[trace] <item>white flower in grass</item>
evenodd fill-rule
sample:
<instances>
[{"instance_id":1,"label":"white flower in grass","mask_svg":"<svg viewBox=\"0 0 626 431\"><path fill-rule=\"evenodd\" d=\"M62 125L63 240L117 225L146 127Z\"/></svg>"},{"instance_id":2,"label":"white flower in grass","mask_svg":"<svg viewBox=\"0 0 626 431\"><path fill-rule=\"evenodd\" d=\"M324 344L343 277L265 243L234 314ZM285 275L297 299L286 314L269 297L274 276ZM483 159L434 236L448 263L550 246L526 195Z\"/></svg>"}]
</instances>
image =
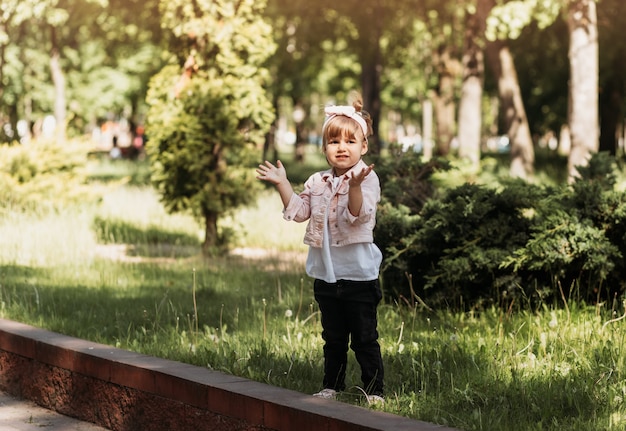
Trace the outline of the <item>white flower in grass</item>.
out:
<instances>
[{"instance_id":1,"label":"white flower in grass","mask_svg":"<svg viewBox=\"0 0 626 431\"><path fill-rule=\"evenodd\" d=\"M556 365L555 370L563 376L566 376L570 374L572 368L570 364L566 362L560 362L562 363Z\"/></svg>"},{"instance_id":2,"label":"white flower in grass","mask_svg":"<svg viewBox=\"0 0 626 431\"><path fill-rule=\"evenodd\" d=\"M287 318L291 318L293 314L292 310L288 309L285 312L285 317Z\"/></svg>"},{"instance_id":3,"label":"white flower in grass","mask_svg":"<svg viewBox=\"0 0 626 431\"><path fill-rule=\"evenodd\" d=\"M553 329L557 327L558 325L558 321L556 315L556 313L552 312L551 315L551 319L548 325L549 325L549 327Z\"/></svg>"},{"instance_id":4,"label":"white flower in grass","mask_svg":"<svg viewBox=\"0 0 626 431\"><path fill-rule=\"evenodd\" d=\"M534 368L536 365L536 356L534 353L530 352L528 355L529 365L530 368Z\"/></svg>"}]
</instances>

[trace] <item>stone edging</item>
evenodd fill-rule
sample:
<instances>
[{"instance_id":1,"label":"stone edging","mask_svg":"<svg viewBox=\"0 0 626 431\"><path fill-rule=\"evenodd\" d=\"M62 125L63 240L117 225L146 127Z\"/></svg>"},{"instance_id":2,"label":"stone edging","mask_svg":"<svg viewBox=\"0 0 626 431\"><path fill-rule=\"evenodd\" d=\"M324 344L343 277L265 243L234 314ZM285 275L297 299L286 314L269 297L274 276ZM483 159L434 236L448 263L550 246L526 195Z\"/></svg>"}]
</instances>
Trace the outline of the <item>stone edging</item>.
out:
<instances>
[{"instance_id":1,"label":"stone edging","mask_svg":"<svg viewBox=\"0 0 626 431\"><path fill-rule=\"evenodd\" d=\"M407 430L418 431L454 431L447 428L349 404L315 398L311 396L191 365L139 354L55 333L12 321L0 319L0 389L66 415L97 424L115 431L208 430L345 431Z\"/></svg>"}]
</instances>

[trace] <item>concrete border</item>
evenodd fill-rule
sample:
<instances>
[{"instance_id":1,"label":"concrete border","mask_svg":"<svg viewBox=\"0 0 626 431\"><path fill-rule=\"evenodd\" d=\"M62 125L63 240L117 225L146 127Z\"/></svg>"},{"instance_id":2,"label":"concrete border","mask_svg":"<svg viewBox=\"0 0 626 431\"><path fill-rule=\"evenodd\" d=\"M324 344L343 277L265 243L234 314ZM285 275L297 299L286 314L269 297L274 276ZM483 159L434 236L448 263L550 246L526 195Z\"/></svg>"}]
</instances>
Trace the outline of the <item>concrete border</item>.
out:
<instances>
[{"instance_id":1,"label":"concrete border","mask_svg":"<svg viewBox=\"0 0 626 431\"><path fill-rule=\"evenodd\" d=\"M8 320L0 319L0 388L10 394L30 400L46 408L117 431L205 430L348 431L406 430L417 431L453 431L452 429L340 402L318 399L311 396L191 365L139 354L67 336Z\"/></svg>"}]
</instances>

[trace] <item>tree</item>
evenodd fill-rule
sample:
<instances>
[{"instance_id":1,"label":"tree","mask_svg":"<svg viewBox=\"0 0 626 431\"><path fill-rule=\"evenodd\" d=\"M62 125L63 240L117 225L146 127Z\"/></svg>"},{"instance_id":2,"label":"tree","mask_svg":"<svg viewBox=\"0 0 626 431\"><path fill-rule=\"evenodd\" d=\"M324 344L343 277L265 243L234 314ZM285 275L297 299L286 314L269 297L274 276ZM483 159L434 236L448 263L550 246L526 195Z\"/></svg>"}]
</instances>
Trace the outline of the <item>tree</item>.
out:
<instances>
[{"instance_id":1,"label":"tree","mask_svg":"<svg viewBox=\"0 0 626 431\"><path fill-rule=\"evenodd\" d=\"M147 149L152 165L154 183L169 211L191 211L204 221L205 231L203 250L206 254L224 242L218 234L218 219L229 211L254 200L256 187L252 164L258 162L257 151L274 117L272 106L263 87L268 78L267 70L262 66L274 50L270 27L261 18L266 2L258 0L162 0L161 5L163 26L171 31L174 39L172 47L181 46L174 58L184 63L182 74L180 64L173 63L167 66L151 80L148 93L149 108L146 131L149 137Z\"/></svg>"},{"instance_id":2,"label":"tree","mask_svg":"<svg viewBox=\"0 0 626 431\"><path fill-rule=\"evenodd\" d=\"M18 1L14 0L0 0L0 8L3 12L0 16L0 129L1 138L0 142L9 142L17 139L16 133L18 120L23 117L20 111L20 105L24 104L27 118L33 107L31 92L31 83L29 79L33 75L41 73L41 64L46 62L41 52L33 48L41 44L41 40L35 40L34 34L28 31L32 28L37 28L36 35L40 35L44 13L48 10L49 4L35 0Z\"/></svg>"},{"instance_id":3,"label":"tree","mask_svg":"<svg viewBox=\"0 0 626 431\"><path fill-rule=\"evenodd\" d=\"M598 151L599 143L598 94L598 65L599 59L596 7L595 0L569 0L567 5L566 14L570 36L569 49L570 71L570 94L569 125L571 136L572 149L568 161L568 170L570 182L578 175L577 166L586 166L592 154Z\"/></svg>"},{"instance_id":4,"label":"tree","mask_svg":"<svg viewBox=\"0 0 626 431\"><path fill-rule=\"evenodd\" d=\"M510 143L511 158L510 175L517 178L528 179L534 174L534 148L528 120L521 93L513 56L507 43L501 40L496 40L487 43L487 58L495 76L497 82L500 106L499 108L502 124Z\"/></svg>"},{"instance_id":5,"label":"tree","mask_svg":"<svg viewBox=\"0 0 626 431\"><path fill-rule=\"evenodd\" d=\"M397 50L390 42L398 34L413 34L415 11L415 5L420 3L413 0L405 0L374 2L365 2L357 0L346 0L342 2L326 0L314 4L317 15L312 17L313 27L321 25L324 29L316 29L316 35L323 34L323 42L325 46L326 62L340 71L330 74L343 79L334 81L326 79L330 94L336 94L338 99L342 99L341 93L348 92L343 82L348 78L351 83L355 75L359 77L355 86L359 84L364 103L364 108L371 114L374 134L369 140L371 154L380 153L381 144L379 135L382 111L382 87L390 51ZM349 62L351 67L345 66Z\"/></svg>"},{"instance_id":6,"label":"tree","mask_svg":"<svg viewBox=\"0 0 626 431\"><path fill-rule=\"evenodd\" d=\"M600 90L599 94L600 114L600 135L599 150L616 155L617 153L619 139L624 136L623 123L626 92L626 78L624 72L626 68L626 43L623 37L623 22L615 17L623 17L626 13L626 3L622 0L604 0L598 6L598 28L600 52Z\"/></svg>"},{"instance_id":7,"label":"tree","mask_svg":"<svg viewBox=\"0 0 626 431\"><path fill-rule=\"evenodd\" d=\"M488 21L486 55L497 82L500 106L500 121L510 142L511 156L510 174L514 177L528 179L534 173L534 150L532 138L513 57L508 44L509 39L514 39L518 37L523 27L527 26L531 19L533 12L537 13L533 6L518 2L511 2L495 7L494 0L490 0L492 7L491 16Z\"/></svg>"},{"instance_id":8,"label":"tree","mask_svg":"<svg viewBox=\"0 0 626 431\"><path fill-rule=\"evenodd\" d=\"M473 167L477 169L480 164L480 149L482 118L482 99L484 79L484 34L486 23L486 19L491 7L487 0L477 0L476 4L468 5L466 13L465 43L462 61L463 67L463 78L459 111L459 125L458 129L459 147L459 156L470 161Z\"/></svg>"},{"instance_id":9,"label":"tree","mask_svg":"<svg viewBox=\"0 0 626 431\"><path fill-rule=\"evenodd\" d=\"M447 157L452 152L452 143L456 135L457 84L462 72L461 55L463 38L462 33L464 14L464 8L459 8L457 1L425 0L413 0L412 5L415 12L415 16L425 24L431 49L431 66L433 78L432 90L429 94L434 108L436 135L434 153L439 156Z\"/></svg>"},{"instance_id":10,"label":"tree","mask_svg":"<svg viewBox=\"0 0 626 431\"><path fill-rule=\"evenodd\" d=\"M292 108L298 108L294 117L296 135L295 150L295 160L301 163L304 159L304 146L308 139L307 129L319 126L315 121L312 102L313 95L320 91L320 75L324 74L324 61L327 56L324 45L334 30L330 22L323 17L317 4L306 0L270 0L266 11L266 15L273 28L273 34L277 49L268 62L272 77L269 87L277 114L285 117L295 112L280 112L281 100L289 100ZM277 157L272 137L266 140L263 159L266 159L269 152L273 150L275 159ZM324 114L320 106L320 117ZM272 129L279 128L276 123Z\"/></svg>"},{"instance_id":11,"label":"tree","mask_svg":"<svg viewBox=\"0 0 626 431\"><path fill-rule=\"evenodd\" d=\"M25 120L31 130L43 116L55 112L60 140L66 132L71 135L83 134L96 124L97 120L112 113L118 116L129 113L132 117L140 110L144 99L149 76L162 67L159 45L161 40L156 0L30 0L0 0L0 9L4 12L0 18L0 79L5 85L0 86L0 117L8 116L9 127L0 129L12 136L1 136L0 141L16 140L15 131L18 120Z\"/></svg>"}]
</instances>

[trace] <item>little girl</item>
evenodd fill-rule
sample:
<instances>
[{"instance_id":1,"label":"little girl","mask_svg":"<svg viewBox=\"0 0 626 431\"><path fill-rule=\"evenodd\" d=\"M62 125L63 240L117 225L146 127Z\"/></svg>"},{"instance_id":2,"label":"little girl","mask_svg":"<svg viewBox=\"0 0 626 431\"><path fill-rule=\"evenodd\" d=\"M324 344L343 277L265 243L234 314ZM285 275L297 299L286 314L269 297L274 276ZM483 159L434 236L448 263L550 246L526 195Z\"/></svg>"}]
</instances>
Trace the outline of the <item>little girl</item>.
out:
<instances>
[{"instance_id":1,"label":"little girl","mask_svg":"<svg viewBox=\"0 0 626 431\"><path fill-rule=\"evenodd\" d=\"M285 169L280 160L274 165L267 161L257 169L258 179L275 184L284 205L284 219L299 222L308 221L304 241L309 247L305 272L314 279L314 294L320 309L324 342L324 368L323 389L313 396L334 399L344 388L349 342L361 369L361 376L369 403L382 403L384 371L377 331L377 307L382 297L378 279L382 253L373 242L373 230L375 225L377 204L380 199L380 183L372 165L366 165L361 158L368 150L367 137L371 135L371 120L367 112L363 111L360 95L352 106L330 106L325 109L326 117L322 130L323 143L322 148L331 169L313 174L305 183L303 193L295 194L288 180Z\"/></svg>"}]
</instances>

